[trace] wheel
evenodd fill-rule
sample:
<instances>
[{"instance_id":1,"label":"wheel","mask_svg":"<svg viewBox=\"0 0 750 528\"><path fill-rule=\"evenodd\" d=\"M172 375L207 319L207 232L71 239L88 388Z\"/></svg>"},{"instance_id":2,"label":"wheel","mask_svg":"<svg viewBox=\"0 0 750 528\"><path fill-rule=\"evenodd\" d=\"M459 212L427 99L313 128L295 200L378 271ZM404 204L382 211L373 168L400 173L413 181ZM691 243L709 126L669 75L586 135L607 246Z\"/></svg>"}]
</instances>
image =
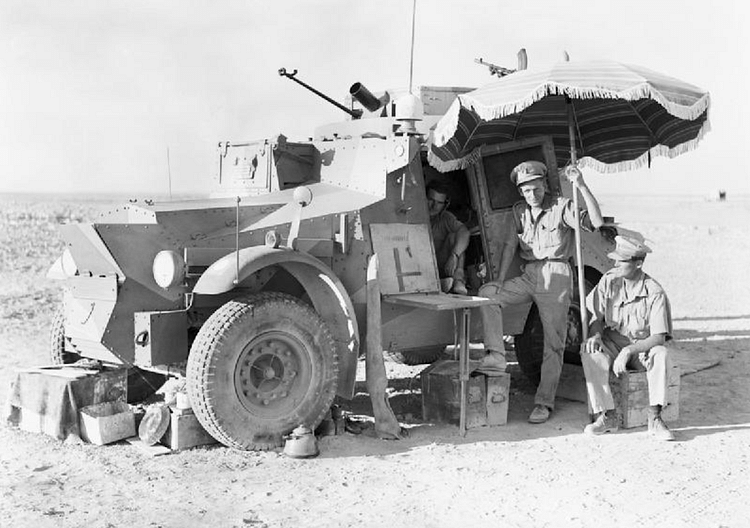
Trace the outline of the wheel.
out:
<instances>
[{"instance_id":1,"label":"wheel","mask_svg":"<svg viewBox=\"0 0 750 528\"><path fill-rule=\"evenodd\" d=\"M523 332L515 337L516 354L520 369L524 374L534 385L539 385L543 355L544 339L543 326L536 306L534 303L529 312ZM564 356L564 363L581 365L580 349L582 334L582 329L579 298L576 287L575 292L568 311L567 326L567 332ZM593 288L594 284L590 279L585 279L585 290L587 295Z\"/></svg>"},{"instance_id":2,"label":"wheel","mask_svg":"<svg viewBox=\"0 0 750 528\"><path fill-rule=\"evenodd\" d=\"M314 430L331 406L337 389L338 358L333 337L326 323L310 306L287 294L265 292L229 301L212 314L200 330L191 348L187 366L187 388L196 416L207 431L224 445L242 450L266 450L282 445L282 436L303 424Z\"/></svg>"},{"instance_id":3,"label":"wheel","mask_svg":"<svg viewBox=\"0 0 750 528\"><path fill-rule=\"evenodd\" d=\"M137 403L153 395L166 381L167 377L160 374L143 370L136 367L127 368L127 397L128 403ZM58 309L54 316L50 331L50 357L52 364L59 365L74 364L82 358L79 354L65 350L64 314L63 309Z\"/></svg>"},{"instance_id":4,"label":"wheel","mask_svg":"<svg viewBox=\"0 0 750 528\"><path fill-rule=\"evenodd\" d=\"M76 362L81 358L77 353L66 352L65 347L64 318L63 308L59 308L54 315L50 330L50 357L52 364L57 365L71 364Z\"/></svg>"},{"instance_id":5,"label":"wheel","mask_svg":"<svg viewBox=\"0 0 750 528\"><path fill-rule=\"evenodd\" d=\"M396 351L384 350L384 358L389 361L410 366L425 364L430 364L436 361L442 357L446 347L444 346L436 346L410 350Z\"/></svg>"}]
</instances>

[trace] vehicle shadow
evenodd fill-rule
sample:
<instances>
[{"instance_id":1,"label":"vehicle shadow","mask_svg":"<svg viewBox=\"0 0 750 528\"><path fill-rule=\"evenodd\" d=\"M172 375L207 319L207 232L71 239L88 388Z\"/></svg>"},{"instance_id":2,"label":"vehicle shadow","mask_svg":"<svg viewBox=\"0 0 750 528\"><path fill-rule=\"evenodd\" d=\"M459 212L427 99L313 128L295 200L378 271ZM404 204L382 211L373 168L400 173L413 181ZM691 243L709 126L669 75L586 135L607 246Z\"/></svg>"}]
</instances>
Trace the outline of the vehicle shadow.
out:
<instances>
[{"instance_id":1,"label":"vehicle shadow","mask_svg":"<svg viewBox=\"0 0 750 528\"><path fill-rule=\"evenodd\" d=\"M433 444L449 444L458 445L482 442L514 442L575 434L579 435L588 420L587 404L558 398L556 402L556 408L548 422L543 424L529 424L527 419L534 406L535 387L521 372L517 363L509 363L511 378L507 423L503 425L474 427L468 429L465 436L461 436L457 423L436 423L423 421L421 380L418 374L412 377L398 377L389 379L388 388L390 406L407 436L397 441L384 441L378 438L374 426L374 419L370 397L365 381L357 381L355 388L355 397L351 400L337 400L343 411L347 421L347 432L357 431L354 435L346 435L362 446L348 446L347 456L393 454L407 451L415 447ZM325 442L335 443L341 441L341 437L329 437L321 439ZM331 449L330 456L335 457L336 449ZM321 448L321 456L326 452Z\"/></svg>"},{"instance_id":2,"label":"vehicle shadow","mask_svg":"<svg viewBox=\"0 0 750 528\"><path fill-rule=\"evenodd\" d=\"M547 423L538 425L529 424L526 419L534 406L535 387L521 372L517 363L509 363L511 381L507 425L471 428L461 437L457 424L429 423L423 421L421 382L418 372L411 377L397 376L388 380L389 403L399 421L409 436L399 441L386 442L377 438L369 393L365 381L357 381L354 399L338 401L349 421L360 434L350 435L354 442L361 442L361 447L351 445L349 451L363 455L395 453L430 444L453 444L458 445L481 442L514 442L581 434L583 428L589 421L587 404L557 397L556 409ZM743 331L705 332L684 330L676 332L677 350L686 366L681 377L680 396L680 418L669 425L674 429L678 441L690 441L701 436L750 429L750 409L746 408L750 395L750 340ZM621 430L621 434L644 432L644 427ZM336 456L334 448L329 456ZM695 339L688 342L681 341L690 338ZM703 337L712 338L704 342Z\"/></svg>"}]
</instances>

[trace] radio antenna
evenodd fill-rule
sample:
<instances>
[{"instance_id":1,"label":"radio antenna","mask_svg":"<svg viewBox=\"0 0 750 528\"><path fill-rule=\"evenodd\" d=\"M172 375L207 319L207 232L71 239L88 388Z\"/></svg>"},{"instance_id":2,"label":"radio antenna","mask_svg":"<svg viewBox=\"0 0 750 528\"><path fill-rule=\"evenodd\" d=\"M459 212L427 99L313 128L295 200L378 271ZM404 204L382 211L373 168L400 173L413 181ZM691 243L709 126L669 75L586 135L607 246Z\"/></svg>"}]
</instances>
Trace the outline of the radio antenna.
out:
<instances>
[{"instance_id":1,"label":"radio antenna","mask_svg":"<svg viewBox=\"0 0 750 528\"><path fill-rule=\"evenodd\" d=\"M167 145L166 150L166 154L168 173L168 187L170 201L172 198L172 189L171 174L170 157L169 152L169 148Z\"/></svg>"},{"instance_id":2,"label":"radio antenna","mask_svg":"<svg viewBox=\"0 0 750 528\"><path fill-rule=\"evenodd\" d=\"M409 86L409 93L412 93L413 65L414 61L414 53L415 31L416 3L416 0L413 0L413 12L412 21L411 42L410 63Z\"/></svg>"}]
</instances>

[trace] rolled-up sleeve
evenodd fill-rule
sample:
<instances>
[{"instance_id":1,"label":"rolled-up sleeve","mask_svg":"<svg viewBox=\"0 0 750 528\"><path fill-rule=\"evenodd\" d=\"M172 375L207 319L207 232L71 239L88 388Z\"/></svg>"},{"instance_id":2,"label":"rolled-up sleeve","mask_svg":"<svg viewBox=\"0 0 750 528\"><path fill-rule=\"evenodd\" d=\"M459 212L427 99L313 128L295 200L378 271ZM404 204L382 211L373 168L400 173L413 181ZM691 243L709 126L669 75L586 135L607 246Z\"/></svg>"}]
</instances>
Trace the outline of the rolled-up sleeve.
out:
<instances>
[{"instance_id":1,"label":"rolled-up sleeve","mask_svg":"<svg viewBox=\"0 0 750 528\"><path fill-rule=\"evenodd\" d=\"M586 306L588 310L592 315L591 322L598 320L604 321L605 316L605 312L603 304L603 280L586 296Z\"/></svg>"},{"instance_id":2,"label":"rolled-up sleeve","mask_svg":"<svg viewBox=\"0 0 750 528\"><path fill-rule=\"evenodd\" d=\"M573 201L568 199L563 210L563 220L570 228L575 228L576 224L575 215L575 209ZM581 228L589 232L593 232L595 229L591 221L590 216L587 210L580 209L580 224Z\"/></svg>"},{"instance_id":3,"label":"rolled-up sleeve","mask_svg":"<svg viewBox=\"0 0 750 528\"><path fill-rule=\"evenodd\" d=\"M664 292L659 292L653 295L650 309L649 324L649 331L651 335L658 334L666 334L668 341L672 336L672 331L671 310L668 298Z\"/></svg>"},{"instance_id":4,"label":"rolled-up sleeve","mask_svg":"<svg viewBox=\"0 0 750 528\"><path fill-rule=\"evenodd\" d=\"M460 221L451 213L446 211L444 214L445 215L446 225L450 233L456 233L466 226Z\"/></svg>"}]
</instances>

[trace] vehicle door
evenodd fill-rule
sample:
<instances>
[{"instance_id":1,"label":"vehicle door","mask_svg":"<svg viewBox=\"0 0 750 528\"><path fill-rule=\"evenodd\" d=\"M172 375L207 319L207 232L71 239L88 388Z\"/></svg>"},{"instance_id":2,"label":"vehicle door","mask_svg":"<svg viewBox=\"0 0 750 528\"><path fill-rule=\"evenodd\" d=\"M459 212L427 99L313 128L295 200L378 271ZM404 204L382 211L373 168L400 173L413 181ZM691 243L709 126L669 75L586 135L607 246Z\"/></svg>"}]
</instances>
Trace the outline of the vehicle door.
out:
<instances>
[{"instance_id":1,"label":"vehicle door","mask_svg":"<svg viewBox=\"0 0 750 528\"><path fill-rule=\"evenodd\" d=\"M513 218L513 205L523 199L510 179L510 173L515 166L524 161L533 160L545 162L549 170L548 185L552 193L559 193L559 181L557 176L555 155L551 139L547 136L532 139L482 146L477 161L466 170L474 206L478 214L486 271L485 281L498 280L500 264L505 247L511 237L517 236L516 227ZM504 330L506 334L516 334L521 333L530 304L509 307L504 310ZM521 260L517 253L505 279L505 281L521 274Z\"/></svg>"}]
</instances>

